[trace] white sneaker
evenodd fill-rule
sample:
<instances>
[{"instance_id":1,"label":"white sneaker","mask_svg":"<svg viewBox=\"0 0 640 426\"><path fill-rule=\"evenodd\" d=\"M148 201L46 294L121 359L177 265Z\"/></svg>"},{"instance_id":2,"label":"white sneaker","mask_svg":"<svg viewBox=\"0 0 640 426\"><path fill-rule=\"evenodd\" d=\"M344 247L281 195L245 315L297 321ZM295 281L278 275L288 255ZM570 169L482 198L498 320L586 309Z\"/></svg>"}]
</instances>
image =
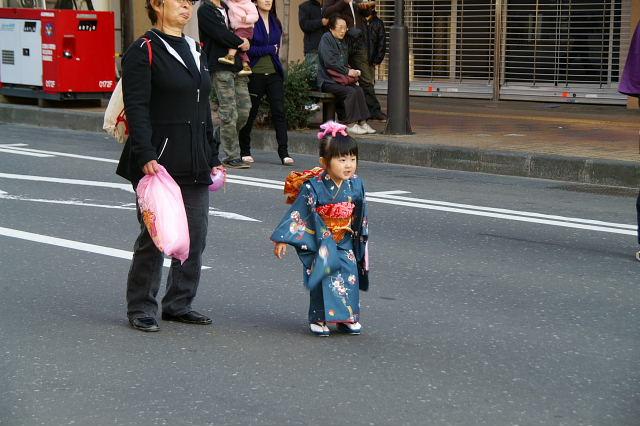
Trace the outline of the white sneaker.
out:
<instances>
[{"instance_id":1,"label":"white sneaker","mask_svg":"<svg viewBox=\"0 0 640 426\"><path fill-rule=\"evenodd\" d=\"M635 253L635 256L636 260L640 261L640 251L639 251Z\"/></svg>"},{"instance_id":2,"label":"white sneaker","mask_svg":"<svg viewBox=\"0 0 640 426\"><path fill-rule=\"evenodd\" d=\"M375 134L376 132L376 130L370 126L367 122L362 123L364 124L359 124L359 126L369 134Z\"/></svg>"},{"instance_id":3,"label":"white sneaker","mask_svg":"<svg viewBox=\"0 0 640 426\"><path fill-rule=\"evenodd\" d=\"M351 126L347 127L347 131L349 134L356 135L362 135L367 134L367 131L361 127L361 126L356 123Z\"/></svg>"}]
</instances>

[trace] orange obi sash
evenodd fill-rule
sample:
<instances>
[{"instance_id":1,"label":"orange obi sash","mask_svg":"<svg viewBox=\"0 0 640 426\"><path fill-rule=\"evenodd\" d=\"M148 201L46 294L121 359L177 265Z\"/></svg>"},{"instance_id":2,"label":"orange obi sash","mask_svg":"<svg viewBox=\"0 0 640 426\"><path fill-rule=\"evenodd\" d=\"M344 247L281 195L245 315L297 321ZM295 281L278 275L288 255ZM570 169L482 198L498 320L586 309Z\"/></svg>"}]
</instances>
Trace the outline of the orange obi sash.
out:
<instances>
[{"instance_id":1,"label":"orange obi sash","mask_svg":"<svg viewBox=\"0 0 640 426\"><path fill-rule=\"evenodd\" d=\"M349 202L340 202L342 203L329 204L317 207L316 210L326 224L334 239L337 243L341 242L344 238L347 232L352 233L351 224L352 216L355 205Z\"/></svg>"}]
</instances>

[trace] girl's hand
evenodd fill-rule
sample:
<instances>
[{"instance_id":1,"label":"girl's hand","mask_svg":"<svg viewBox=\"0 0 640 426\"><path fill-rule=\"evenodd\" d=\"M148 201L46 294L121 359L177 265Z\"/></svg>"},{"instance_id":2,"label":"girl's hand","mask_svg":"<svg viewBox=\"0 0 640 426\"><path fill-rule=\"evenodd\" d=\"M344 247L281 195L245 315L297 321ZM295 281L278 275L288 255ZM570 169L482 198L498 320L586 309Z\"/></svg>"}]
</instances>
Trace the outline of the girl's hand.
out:
<instances>
[{"instance_id":1,"label":"girl's hand","mask_svg":"<svg viewBox=\"0 0 640 426\"><path fill-rule=\"evenodd\" d=\"M215 175L218 172L225 172L226 170L224 166L222 165L218 166L216 166L212 168L212 171Z\"/></svg>"},{"instance_id":2,"label":"girl's hand","mask_svg":"<svg viewBox=\"0 0 640 426\"><path fill-rule=\"evenodd\" d=\"M283 258L286 254L287 243L275 243L274 251L274 255L279 259L283 259Z\"/></svg>"}]
</instances>

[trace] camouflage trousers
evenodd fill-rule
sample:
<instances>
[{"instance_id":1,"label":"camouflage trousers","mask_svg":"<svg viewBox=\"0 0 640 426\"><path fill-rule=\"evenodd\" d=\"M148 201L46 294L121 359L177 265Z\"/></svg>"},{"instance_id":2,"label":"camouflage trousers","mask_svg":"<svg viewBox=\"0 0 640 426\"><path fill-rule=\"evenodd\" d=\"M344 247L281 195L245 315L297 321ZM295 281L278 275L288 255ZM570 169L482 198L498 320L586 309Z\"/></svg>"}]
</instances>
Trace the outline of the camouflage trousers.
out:
<instances>
[{"instance_id":1,"label":"camouflage trousers","mask_svg":"<svg viewBox=\"0 0 640 426\"><path fill-rule=\"evenodd\" d=\"M245 76L239 76L232 72L228 71L217 71L212 74L212 82L218 101L219 107L218 111L221 122L220 131L221 144L227 159L235 159L240 158L240 151L238 133L245 126L251 106L251 101L248 90L248 78Z\"/></svg>"}]
</instances>

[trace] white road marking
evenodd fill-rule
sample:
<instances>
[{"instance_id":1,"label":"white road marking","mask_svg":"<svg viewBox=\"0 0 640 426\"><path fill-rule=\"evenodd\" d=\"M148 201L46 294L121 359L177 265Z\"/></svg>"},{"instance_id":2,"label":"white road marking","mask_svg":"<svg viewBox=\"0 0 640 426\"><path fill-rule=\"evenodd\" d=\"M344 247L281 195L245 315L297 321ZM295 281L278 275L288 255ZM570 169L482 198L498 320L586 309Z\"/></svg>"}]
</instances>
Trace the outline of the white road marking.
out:
<instances>
[{"instance_id":1,"label":"white road marking","mask_svg":"<svg viewBox=\"0 0 640 426\"><path fill-rule=\"evenodd\" d=\"M0 190L0 199L24 201L33 202L53 204L104 208L109 209L136 210L135 204L127 203L124 205L112 205L89 203L76 200L58 200L48 199L30 198L21 196L11 195L4 191ZM255 222L260 222L262 221L250 217L230 212L221 211L217 209L210 207L209 214L211 216L221 217L227 219Z\"/></svg>"},{"instance_id":2,"label":"white road marking","mask_svg":"<svg viewBox=\"0 0 640 426\"><path fill-rule=\"evenodd\" d=\"M634 230L637 229L637 225L631 225L608 222L593 220L552 215L530 212L496 208L478 206L424 199L413 198L401 196L389 195L382 193L367 193L368 198L370 196L392 200L397 200L406 202L457 208L468 210L473 210L510 215L521 216L562 221L618 228Z\"/></svg>"},{"instance_id":3,"label":"white road marking","mask_svg":"<svg viewBox=\"0 0 640 426\"><path fill-rule=\"evenodd\" d=\"M61 247L119 258L131 260L134 253L128 251L102 246L65 239L8 228L0 227L0 235L13 238ZM163 263L163 267L170 267L171 263L171 259L165 259ZM211 269L211 267L206 266L202 266L202 270Z\"/></svg>"},{"instance_id":4,"label":"white road marking","mask_svg":"<svg viewBox=\"0 0 640 426\"><path fill-rule=\"evenodd\" d=\"M0 152L18 155L30 156L43 158L48 157L54 157L53 155L37 153L27 152L23 152L21 151L4 148L0 148Z\"/></svg>"},{"instance_id":5,"label":"white road marking","mask_svg":"<svg viewBox=\"0 0 640 426\"><path fill-rule=\"evenodd\" d=\"M99 181L95 181L72 179L57 178L44 176L22 175L16 174L0 173L0 178L45 182L59 183L75 185L121 189L131 193L134 192L131 184L117 183Z\"/></svg>"},{"instance_id":6,"label":"white road marking","mask_svg":"<svg viewBox=\"0 0 640 426\"><path fill-rule=\"evenodd\" d=\"M529 217L512 215L494 213L477 210L468 210L421 203L401 201L381 198L367 197L367 201L377 202L387 204L442 211L472 215L502 219L525 222L536 223L562 227L580 229L636 236L638 232L619 228L622 227L627 227L636 228L632 225L617 224L619 227L614 227L598 226L575 223L553 220L541 219Z\"/></svg>"},{"instance_id":7,"label":"white road marking","mask_svg":"<svg viewBox=\"0 0 640 426\"><path fill-rule=\"evenodd\" d=\"M50 151L33 149L20 147L15 145L0 145L0 149L6 147L11 150L21 152L27 153L44 154L50 156L56 156L73 158L89 160L103 162L113 163L117 164L120 160L109 159L98 157L89 156L73 154L54 151Z\"/></svg>"},{"instance_id":8,"label":"white road marking","mask_svg":"<svg viewBox=\"0 0 640 426\"><path fill-rule=\"evenodd\" d=\"M404 197L398 195L410 193L406 191L396 190L367 193L367 200L372 202L456 213L533 223L572 228L637 236L637 226L586 219L568 217L538 213L471 205L424 199ZM227 182L250 186L283 190L283 182L275 180L236 175L228 175ZM62 153L51 151L34 150L20 147L15 144L7 144L0 147L10 146L14 149L25 150L36 153L57 155L98 161L117 162L116 160ZM78 181L50 178L42 178L30 176L31 180L45 180L55 182L86 185L89 183L74 183L77 182L94 182L92 181ZM110 187L116 185L122 190L125 185L132 192L130 185L122 184L114 184L103 182L95 182L103 185L94 185ZM26 175L11 175L0 173L0 177L21 176ZM510 136L522 136L517 133Z\"/></svg>"}]
</instances>

